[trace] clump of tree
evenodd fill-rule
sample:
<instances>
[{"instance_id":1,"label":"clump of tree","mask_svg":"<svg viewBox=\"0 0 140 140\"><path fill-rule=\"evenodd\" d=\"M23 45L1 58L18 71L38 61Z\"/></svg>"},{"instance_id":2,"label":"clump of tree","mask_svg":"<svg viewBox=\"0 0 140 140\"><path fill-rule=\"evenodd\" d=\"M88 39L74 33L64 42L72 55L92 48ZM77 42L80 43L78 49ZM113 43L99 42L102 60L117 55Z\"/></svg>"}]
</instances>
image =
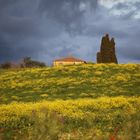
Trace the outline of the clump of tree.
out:
<instances>
[{"instance_id":1,"label":"clump of tree","mask_svg":"<svg viewBox=\"0 0 140 140\"><path fill-rule=\"evenodd\" d=\"M12 67L12 64L9 62L4 62L6 63L2 63L0 66L0 68L4 69L8 69Z\"/></svg>"},{"instance_id":2,"label":"clump of tree","mask_svg":"<svg viewBox=\"0 0 140 140\"><path fill-rule=\"evenodd\" d=\"M23 58L23 61L21 65L22 68L35 68L42 67L46 67L45 63L37 61L31 59L31 57L27 57Z\"/></svg>"},{"instance_id":3,"label":"clump of tree","mask_svg":"<svg viewBox=\"0 0 140 140\"><path fill-rule=\"evenodd\" d=\"M35 68L46 67L45 63L38 61L32 60L31 57L27 57L23 58L22 62L17 64L15 64L11 62L5 62L1 64L0 63L0 68L3 69L18 68Z\"/></svg>"}]
</instances>

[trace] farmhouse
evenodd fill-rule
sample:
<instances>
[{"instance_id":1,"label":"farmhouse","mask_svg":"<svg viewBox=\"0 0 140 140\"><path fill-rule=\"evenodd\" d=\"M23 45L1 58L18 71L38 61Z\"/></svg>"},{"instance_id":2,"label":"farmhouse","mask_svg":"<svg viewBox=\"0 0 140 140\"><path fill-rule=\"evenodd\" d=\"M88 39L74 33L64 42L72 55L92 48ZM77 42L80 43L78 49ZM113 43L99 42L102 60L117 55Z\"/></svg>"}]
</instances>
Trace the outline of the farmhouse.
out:
<instances>
[{"instance_id":1,"label":"farmhouse","mask_svg":"<svg viewBox=\"0 0 140 140\"><path fill-rule=\"evenodd\" d=\"M54 60L53 65L54 66L67 65L77 65L86 63L86 61L73 57L65 57L65 58Z\"/></svg>"}]
</instances>

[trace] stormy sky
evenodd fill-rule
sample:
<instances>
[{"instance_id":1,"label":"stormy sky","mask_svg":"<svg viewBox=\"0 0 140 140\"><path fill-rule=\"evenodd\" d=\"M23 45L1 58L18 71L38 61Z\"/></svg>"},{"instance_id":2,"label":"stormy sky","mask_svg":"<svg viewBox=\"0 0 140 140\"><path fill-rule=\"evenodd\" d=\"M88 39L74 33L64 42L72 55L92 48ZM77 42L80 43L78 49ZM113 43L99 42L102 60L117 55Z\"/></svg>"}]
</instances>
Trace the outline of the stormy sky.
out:
<instances>
[{"instance_id":1,"label":"stormy sky","mask_svg":"<svg viewBox=\"0 0 140 140\"><path fill-rule=\"evenodd\" d=\"M36 60L42 61L47 64L51 64L53 60L60 57L64 57L70 55L83 59L87 61L92 61L96 62L96 54L99 49L101 39L104 34L109 33L111 37L114 37L116 42L116 51L119 63L140 63L140 0L0 0L0 62L9 61L18 62L22 57L29 56Z\"/></svg>"}]
</instances>

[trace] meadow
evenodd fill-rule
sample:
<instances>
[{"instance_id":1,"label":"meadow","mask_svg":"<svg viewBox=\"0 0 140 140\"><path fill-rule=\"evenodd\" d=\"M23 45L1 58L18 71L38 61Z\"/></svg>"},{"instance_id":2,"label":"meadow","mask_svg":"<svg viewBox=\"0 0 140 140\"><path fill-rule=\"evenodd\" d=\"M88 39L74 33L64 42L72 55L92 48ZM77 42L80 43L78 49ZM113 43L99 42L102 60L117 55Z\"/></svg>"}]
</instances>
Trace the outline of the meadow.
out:
<instances>
[{"instance_id":1,"label":"meadow","mask_svg":"<svg viewBox=\"0 0 140 140\"><path fill-rule=\"evenodd\" d=\"M140 139L140 64L84 64L86 65L39 68L25 69L18 69L0 70L0 139L14 139L35 140L33 139L42 140L53 140L57 139L64 140L74 139L81 140L88 140L109 139L113 140L117 139L130 140Z\"/></svg>"}]
</instances>

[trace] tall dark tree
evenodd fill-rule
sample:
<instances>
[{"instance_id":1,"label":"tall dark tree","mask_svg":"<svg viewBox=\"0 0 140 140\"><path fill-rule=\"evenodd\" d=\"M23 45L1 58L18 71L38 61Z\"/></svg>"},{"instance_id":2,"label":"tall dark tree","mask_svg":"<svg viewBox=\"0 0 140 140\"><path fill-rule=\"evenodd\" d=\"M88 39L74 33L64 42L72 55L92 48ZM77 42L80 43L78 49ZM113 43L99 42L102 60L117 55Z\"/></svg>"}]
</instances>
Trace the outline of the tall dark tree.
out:
<instances>
[{"instance_id":1,"label":"tall dark tree","mask_svg":"<svg viewBox=\"0 0 140 140\"><path fill-rule=\"evenodd\" d=\"M107 33L102 39L101 43L100 52L97 53L97 63L116 63L117 64L118 63L116 55L115 46L115 42L113 37L110 41L109 35Z\"/></svg>"}]
</instances>

